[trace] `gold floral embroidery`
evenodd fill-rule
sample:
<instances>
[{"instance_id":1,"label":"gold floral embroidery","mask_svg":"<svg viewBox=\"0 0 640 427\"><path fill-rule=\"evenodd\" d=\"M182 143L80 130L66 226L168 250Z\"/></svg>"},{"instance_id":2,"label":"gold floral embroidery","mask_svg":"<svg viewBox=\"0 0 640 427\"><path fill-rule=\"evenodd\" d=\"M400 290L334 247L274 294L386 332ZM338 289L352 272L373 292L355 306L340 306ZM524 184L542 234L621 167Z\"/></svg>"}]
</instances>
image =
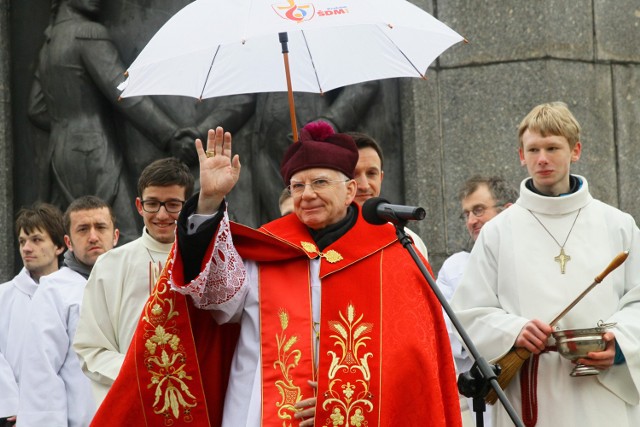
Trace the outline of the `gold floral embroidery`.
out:
<instances>
[{"instance_id":1,"label":"gold floral embroidery","mask_svg":"<svg viewBox=\"0 0 640 427\"><path fill-rule=\"evenodd\" d=\"M319 252L317 248L314 244L309 242L301 241L301 245L303 249L307 252L312 254L316 254Z\"/></svg>"},{"instance_id":2,"label":"gold floral embroidery","mask_svg":"<svg viewBox=\"0 0 640 427\"><path fill-rule=\"evenodd\" d=\"M335 263L342 260L344 258L337 251L333 250L330 250L324 253L320 253L320 256L322 256L330 263Z\"/></svg>"},{"instance_id":3,"label":"gold floral embroidery","mask_svg":"<svg viewBox=\"0 0 640 427\"><path fill-rule=\"evenodd\" d=\"M326 252L320 252L317 248L315 244L309 242L301 241L301 245L303 249L307 252L311 254L316 254L321 257L325 259L330 263L336 263L344 259L343 258L342 255L336 251L332 249Z\"/></svg>"},{"instance_id":4,"label":"gold floral embroidery","mask_svg":"<svg viewBox=\"0 0 640 427\"><path fill-rule=\"evenodd\" d=\"M295 385L290 374L291 369L297 367L301 358L301 350L292 348L299 339L296 335L287 338L285 331L288 327L289 319L287 311L281 308L278 314L280 321L282 332L276 335L276 339L278 351L278 360L274 362L274 369L280 369L283 379L275 381L275 385L281 397L281 401L276 403L279 418L285 420L292 420L292 415L298 410L293 406L302 399L301 388ZM292 424L283 424L284 427Z\"/></svg>"},{"instance_id":5,"label":"gold floral embroidery","mask_svg":"<svg viewBox=\"0 0 640 427\"><path fill-rule=\"evenodd\" d=\"M333 426L344 425L344 417L341 412L342 411L338 408L334 408L332 413L330 416L331 421Z\"/></svg>"},{"instance_id":6,"label":"gold floral embroidery","mask_svg":"<svg viewBox=\"0 0 640 427\"><path fill-rule=\"evenodd\" d=\"M341 349L340 354L329 350L328 355L332 358L328 373L329 381L328 390L324 394L325 399L322 405L325 410L331 407L330 423L335 426L343 425L347 419L346 427L353 426L358 427L366 425L365 411L370 413L373 409L372 396L370 392L370 382L371 374L368 361L373 355L370 351L360 355L366 347L367 341L371 340L370 333L373 329L373 324L362 322L364 315L357 317L354 306L349 304L346 311L346 317L341 311L339 314L342 321L329 321L328 326L334 333L329 337L334 340L334 345ZM346 381L338 376L339 373L354 375L351 381Z\"/></svg>"},{"instance_id":7,"label":"gold floral embroidery","mask_svg":"<svg viewBox=\"0 0 640 427\"><path fill-rule=\"evenodd\" d=\"M193 378L186 373L187 361L186 353L178 335L179 331L172 319L180 314L174 307L174 296L167 281L167 275L163 272L151 297L144 308L143 316L145 345L144 361L151 378L147 388L154 388L154 401L152 406L155 413L165 418L165 425L175 424L173 420L181 419L186 422L193 422L193 417L190 410L197 405L197 401L190 391L188 383Z\"/></svg>"}]
</instances>

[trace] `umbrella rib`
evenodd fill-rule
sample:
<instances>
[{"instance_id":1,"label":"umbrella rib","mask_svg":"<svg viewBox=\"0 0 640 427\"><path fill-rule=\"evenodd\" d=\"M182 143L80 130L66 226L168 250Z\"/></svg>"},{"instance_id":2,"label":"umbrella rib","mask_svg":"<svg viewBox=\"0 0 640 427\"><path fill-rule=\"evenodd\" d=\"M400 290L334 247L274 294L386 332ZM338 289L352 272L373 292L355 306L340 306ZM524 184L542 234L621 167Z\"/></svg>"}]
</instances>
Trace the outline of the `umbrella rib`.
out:
<instances>
[{"instance_id":1,"label":"umbrella rib","mask_svg":"<svg viewBox=\"0 0 640 427\"><path fill-rule=\"evenodd\" d=\"M302 35L304 40L305 46L307 50L313 68L320 94L324 93L322 88L321 85L315 65L313 58L313 55L312 55L306 38L305 31L301 30Z\"/></svg>"},{"instance_id":2,"label":"umbrella rib","mask_svg":"<svg viewBox=\"0 0 640 427\"><path fill-rule=\"evenodd\" d=\"M389 41L414 69L422 79L426 79L426 77L407 56L397 45L380 27L376 25L376 27ZM390 23L386 25L390 28L393 29L393 27Z\"/></svg>"},{"instance_id":3,"label":"umbrella rib","mask_svg":"<svg viewBox=\"0 0 640 427\"><path fill-rule=\"evenodd\" d=\"M213 67L215 60L220 49L221 45L218 45L215 53L213 57L202 88L200 97L198 98L201 100L203 99L203 95Z\"/></svg>"}]
</instances>

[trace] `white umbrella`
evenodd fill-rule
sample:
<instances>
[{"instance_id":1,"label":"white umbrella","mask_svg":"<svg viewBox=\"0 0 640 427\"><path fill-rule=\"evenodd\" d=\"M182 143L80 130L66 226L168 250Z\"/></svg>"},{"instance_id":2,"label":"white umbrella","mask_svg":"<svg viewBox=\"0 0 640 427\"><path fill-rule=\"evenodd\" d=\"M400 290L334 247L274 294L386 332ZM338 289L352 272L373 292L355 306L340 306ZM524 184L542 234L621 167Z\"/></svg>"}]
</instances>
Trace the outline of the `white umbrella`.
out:
<instances>
[{"instance_id":1,"label":"white umbrella","mask_svg":"<svg viewBox=\"0 0 640 427\"><path fill-rule=\"evenodd\" d=\"M428 67L443 51L464 38L421 9L404 0L317 0L303 4L295 0L231 0L198 0L184 7L158 31L127 71L128 78L120 87L123 97L146 95L178 95L202 98L248 93L289 91L292 116L293 135L297 138L292 91L322 93L338 87L365 81L398 77L424 77ZM288 38L288 56L286 43L282 43L278 36Z\"/></svg>"}]
</instances>

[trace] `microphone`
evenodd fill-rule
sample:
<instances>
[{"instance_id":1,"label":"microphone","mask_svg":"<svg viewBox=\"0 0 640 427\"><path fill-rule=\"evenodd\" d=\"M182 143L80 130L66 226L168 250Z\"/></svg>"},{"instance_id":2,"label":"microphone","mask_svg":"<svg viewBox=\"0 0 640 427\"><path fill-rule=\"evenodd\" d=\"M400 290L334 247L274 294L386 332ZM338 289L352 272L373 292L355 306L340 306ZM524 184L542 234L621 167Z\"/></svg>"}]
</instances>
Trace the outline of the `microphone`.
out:
<instances>
[{"instance_id":1,"label":"microphone","mask_svg":"<svg viewBox=\"0 0 640 427\"><path fill-rule=\"evenodd\" d=\"M365 201L362 207L362 215L366 222L376 225L382 225L389 222L396 224L409 220L420 220L424 219L426 215L426 211L421 207L390 204L387 200L379 197L375 197Z\"/></svg>"}]
</instances>

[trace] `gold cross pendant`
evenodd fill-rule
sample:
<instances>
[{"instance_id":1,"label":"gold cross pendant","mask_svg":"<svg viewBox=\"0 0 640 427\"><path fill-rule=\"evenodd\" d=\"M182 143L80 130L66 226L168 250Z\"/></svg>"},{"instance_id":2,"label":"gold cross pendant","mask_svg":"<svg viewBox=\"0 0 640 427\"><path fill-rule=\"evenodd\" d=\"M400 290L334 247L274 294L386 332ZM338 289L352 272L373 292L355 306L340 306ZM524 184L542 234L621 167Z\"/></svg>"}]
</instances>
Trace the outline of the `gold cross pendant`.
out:
<instances>
[{"instance_id":1,"label":"gold cross pendant","mask_svg":"<svg viewBox=\"0 0 640 427\"><path fill-rule=\"evenodd\" d=\"M554 258L554 260L560 264L561 274L565 274L566 263L571 260L571 257L564 252L564 248L561 248L560 253L559 255Z\"/></svg>"}]
</instances>

